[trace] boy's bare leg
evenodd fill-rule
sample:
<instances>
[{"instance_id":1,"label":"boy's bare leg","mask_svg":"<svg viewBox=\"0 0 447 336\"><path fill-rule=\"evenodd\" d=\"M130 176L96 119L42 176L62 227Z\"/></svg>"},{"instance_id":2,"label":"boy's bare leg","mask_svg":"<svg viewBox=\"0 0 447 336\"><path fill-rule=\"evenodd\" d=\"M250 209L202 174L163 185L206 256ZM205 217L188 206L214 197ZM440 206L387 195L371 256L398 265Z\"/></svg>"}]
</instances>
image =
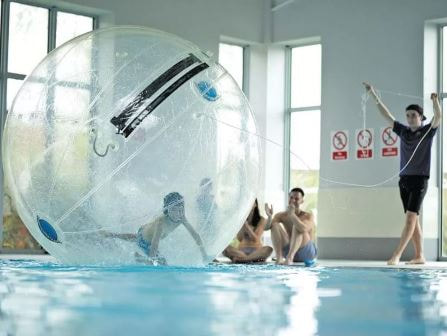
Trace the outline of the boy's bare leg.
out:
<instances>
[{"instance_id":1,"label":"boy's bare leg","mask_svg":"<svg viewBox=\"0 0 447 336\"><path fill-rule=\"evenodd\" d=\"M399 263L401 256L409 241L412 237L417 223L418 217L417 213L411 211L407 211L406 216L405 225L402 232L399 244L392 256L387 263L389 265L396 265Z\"/></svg>"},{"instance_id":2,"label":"boy's bare leg","mask_svg":"<svg viewBox=\"0 0 447 336\"><path fill-rule=\"evenodd\" d=\"M424 264L425 260L423 250L423 239L422 228L421 230L419 215L417 218L417 222L415 228L412 238L413 246L414 246L415 254L414 258L407 263L408 264Z\"/></svg>"}]
</instances>

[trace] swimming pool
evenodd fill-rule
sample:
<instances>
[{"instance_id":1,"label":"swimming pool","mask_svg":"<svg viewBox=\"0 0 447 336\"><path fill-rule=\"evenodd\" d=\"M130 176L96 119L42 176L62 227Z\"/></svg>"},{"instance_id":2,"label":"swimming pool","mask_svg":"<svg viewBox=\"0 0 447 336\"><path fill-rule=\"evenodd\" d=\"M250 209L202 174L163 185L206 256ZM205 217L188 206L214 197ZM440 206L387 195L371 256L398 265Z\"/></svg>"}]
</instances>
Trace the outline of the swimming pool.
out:
<instances>
[{"instance_id":1,"label":"swimming pool","mask_svg":"<svg viewBox=\"0 0 447 336\"><path fill-rule=\"evenodd\" d=\"M66 266L48 262L25 260L0 260L0 335L313 335L439 335L447 332L447 272L438 270L409 270L368 268L292 267L279 267L272 265L258 265L242 266L215 264L202 268L148 267L90 267Z\"/></svg>"}]
</instances>

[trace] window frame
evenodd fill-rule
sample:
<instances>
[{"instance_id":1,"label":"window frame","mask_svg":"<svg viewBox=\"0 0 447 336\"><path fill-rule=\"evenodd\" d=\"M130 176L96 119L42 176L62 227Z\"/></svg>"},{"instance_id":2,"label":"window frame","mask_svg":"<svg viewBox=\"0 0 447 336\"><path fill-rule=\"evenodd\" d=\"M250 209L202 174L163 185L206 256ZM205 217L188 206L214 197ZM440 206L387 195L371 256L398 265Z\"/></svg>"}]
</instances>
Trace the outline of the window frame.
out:
<instances>
[{"instance_id":1,"label":"window frame","mask_svg":"<svg viewBox=\"0 0 447 336\"><path fill-rule=\"evenodd\" d=\"M62 12L77 15L86 16L92 18L93 22L93 30L98 29L98 16L84 11L78 11L63 7L46 5L36 1L28 0L2 0L1 7L2 20L1 25L0 48L0 99L1 127L1 131L0 135L2 135L4 122L7 114L7 95L7 83L8 79L24 80L26 75L18 73L8 72L9 32L10 6L11 3L16 3L41 8L48 10L48 36L47 53L51 52L56 46L56 39L57 17L58 12Z\"/></svg>"},{"instance_id":2,"label":"window frame","mask_svg":"<svg viewBox=\"0 0 447 336\"><path fill-rule=\"evenodd\" d=\"M249 61L250 55L250 45L246 44L233 42L224 40L220 40L219 42L219 46L220 48L220 44L224 44L228 45L235 46L242 48L242 58L243 56L242 63L242 88L241 88L247 98L249 97L249 69L250 65Z\"/></svg>"},{"instance_id":3,"label":"window frame","mask_svg":"<svg viewBox=\"0 0 447 336\"><path fill-rule=\"evenodd\" d=\"M285 108L284 119L284 150L283 154L284 160L284 181L283 181L286 205L288 201L288 194L291 187L290 185L291 169L290 165L291 161L290 159L291 141L291 125L292 113L297 113L305 111L320 111L321 116L321 100L319 106L306 106L297 108L291 106L292 98L292 94L291 90L292 86L292 52L294 48L307 47L307 46L320 45L322 49L322 44L320 40L310 42L288 45L285 46L285 88L285 99L284 104ZM319 82L322 84L322 77Z\"/></svg>"}]
</instances>

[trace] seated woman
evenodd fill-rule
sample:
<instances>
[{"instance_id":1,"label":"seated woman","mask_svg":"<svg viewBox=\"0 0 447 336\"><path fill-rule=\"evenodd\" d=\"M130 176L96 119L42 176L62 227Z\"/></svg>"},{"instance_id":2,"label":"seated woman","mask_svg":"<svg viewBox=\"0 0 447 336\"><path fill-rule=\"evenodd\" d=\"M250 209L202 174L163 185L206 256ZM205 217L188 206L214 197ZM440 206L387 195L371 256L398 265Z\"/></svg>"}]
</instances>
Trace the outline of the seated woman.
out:
<instances>
[{"instance_id":1,"label":"seated woman","mask_svg":"<svg viewBox=\"0 0 447 336\"><path fill-rule=\"evenodd\" d=\"M184 204L184 200L183 196L176 192L172 192L164 197L163 216L158 217L153 221L140 227L137 233L118 233L106 231L102 231L103 235L110 238L116 238L135 242L144 254L149 257L163 262L163 256L159 255L158 250L159 242L177 228L178 226L183 225L195 241L201 252L205 261L207 257L203 242L200 236L187 220L185 216Z\"/></svg>"},{"instance_id":2,"label":"seated woman","mask_svg":"<svg viewBox=\"0 0 447 336\"><path fill-rule=\"evenodd\" d=\"M257 199L256 198L249 215L243 226L237 234L237 238L240 242L237 247L229 246L223 251L223 255L231 259L233 263L263 262L270 256L273 250L271 246L263 246L261 239L266 225L266 219L260 216Z\"/></svg>"}]
</instances>

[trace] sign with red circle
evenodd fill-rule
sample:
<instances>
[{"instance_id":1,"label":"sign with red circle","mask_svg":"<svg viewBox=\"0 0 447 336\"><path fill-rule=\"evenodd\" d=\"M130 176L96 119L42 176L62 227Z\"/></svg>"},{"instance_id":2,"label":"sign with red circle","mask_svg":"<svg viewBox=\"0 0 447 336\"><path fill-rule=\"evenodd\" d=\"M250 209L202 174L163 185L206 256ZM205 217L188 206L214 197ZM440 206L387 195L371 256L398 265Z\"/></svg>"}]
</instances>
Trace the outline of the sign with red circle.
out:
<instances>
[{"instance_id":1,"label":"sign with red circle","mask_svg":"<svg viewBox=\"0 0 447 336\"><path fill-rule=\"evenodd\" d=\"M333 147L337 150L344 150L347 144L347 135L345 132L341 131L336 131L332 138Z\"/></svg>"},{"instance_id":2,"label":"sign with red circle","mask_svg":"<svg viewBox=\"0 0 447 336\"><path fill-rule=\"evenodd\" d=\"M372 143L373 139L372 131L368 129L364 129L357 132L357 142L359 147L362 148L366 149L370 147Z\"/></svg>"},{"instance_id":3,"label":"sign with red circle","mask_svg":"<svg viewBox=\"0 0 447 336\"><path fill-rule=\"evenodd\" d=\"M348 158L348 131L344 130L339 130L341 131L335 131L331 132L331 159L334 161L340 161L347 160Z\"/></svg>"},{"instance_id":4,"label":"sign with red circle","mask_svg":"<svg viewBox=\"0 0 447 336\"><path fill-rule=\"evenodd\" d=\"M393 132L391 127L387 127L382 130L382 140L384 145L388 146L392 146L397 143L398 138L397 134Z\"/></svg>"},{"instance_id":5,"label":"sign with red circle","mask_svg":"<svg viewBox=\"0 0 447 336\"><path fill-rule=\"evenodd\" d=\"M360 129L356 131L356 159L372 159L373 157L374 134L374 130L370 128L366 128L364 129Z\"/></svg>"},{"instance_id":6,"label":"sign with red circle","mask_svg":"<svg viewBox=\"0 0 447 336\"><path fill-rule=\"evenodd\" d=\"M397 148L398 135L392 131L392 127L386 127L381 129L381 156L384 157L394 157L398 156L398 146Z\"/></svg>"}]
</instances>

